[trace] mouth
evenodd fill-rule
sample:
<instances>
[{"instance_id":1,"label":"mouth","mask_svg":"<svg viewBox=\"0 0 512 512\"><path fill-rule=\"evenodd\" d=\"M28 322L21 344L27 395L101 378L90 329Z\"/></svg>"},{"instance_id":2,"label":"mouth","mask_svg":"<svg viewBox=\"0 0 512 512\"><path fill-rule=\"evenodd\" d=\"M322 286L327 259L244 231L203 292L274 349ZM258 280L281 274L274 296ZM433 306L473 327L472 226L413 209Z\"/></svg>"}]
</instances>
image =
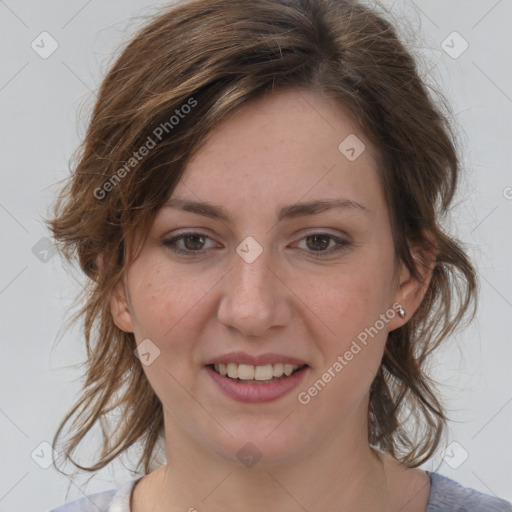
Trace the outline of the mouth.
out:
<instances>
[{"instance_id":1,"label":"mouth","mask_svg":"<svg viewBox=\"0 0 512 512\"><path fill-rule=\"evenodd\" d=\"M285 380L306 369L309 365L303 364L303 365L280 363L254 366L256 365L229 363L212 363L214 364L205 365L217 374L230 380L231 381L243 384L254 385L271 384Z\"/></svg>"}]
</instances>

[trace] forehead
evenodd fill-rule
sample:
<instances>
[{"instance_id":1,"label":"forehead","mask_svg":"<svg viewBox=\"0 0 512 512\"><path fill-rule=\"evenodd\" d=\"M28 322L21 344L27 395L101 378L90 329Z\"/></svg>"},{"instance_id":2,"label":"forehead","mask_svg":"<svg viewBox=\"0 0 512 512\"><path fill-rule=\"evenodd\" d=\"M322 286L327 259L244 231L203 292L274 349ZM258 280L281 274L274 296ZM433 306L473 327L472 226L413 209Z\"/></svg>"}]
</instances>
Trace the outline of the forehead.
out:
<instances>
[{"instance_id":1,"label":"forehead","mask_svg":"<svg viewBox=\"0 0 512 512\"><path fill-rule=\"evenodd\" d=\"M211 201L241 215L275 215L276 205L285 205L316 199L344 199L365 205L371 210L381 210L385 205L376 170L375 149L343 108L334 101L305 90L292 90L270 94L252 101L212 130L207 141L190 161L181 180L171 196L197 201Z\"/></svg>"}]
</instances>

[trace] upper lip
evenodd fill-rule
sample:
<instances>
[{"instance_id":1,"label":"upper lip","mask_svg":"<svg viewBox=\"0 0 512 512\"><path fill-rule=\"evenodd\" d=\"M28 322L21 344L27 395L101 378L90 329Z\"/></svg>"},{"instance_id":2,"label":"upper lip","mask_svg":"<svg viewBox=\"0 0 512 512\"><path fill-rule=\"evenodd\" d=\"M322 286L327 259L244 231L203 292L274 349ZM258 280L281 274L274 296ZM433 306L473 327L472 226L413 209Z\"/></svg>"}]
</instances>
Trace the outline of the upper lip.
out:
<instances>
[{"instance_id":1,"label":"upper lip","mask_svg":"<svg viewBox=\"0 0 512 512\"><path fill-rule=\"evenodd\" d=\"M306 362L297 358L280 354L270 353L261 354L256 356L245 353L245 352L238 351L224 354L214 357L207 361L205 365L218 364L220 363L225 364L232 363L259 366L270 364L282 364L307 365Z\"/></svg>"}]
</instances>

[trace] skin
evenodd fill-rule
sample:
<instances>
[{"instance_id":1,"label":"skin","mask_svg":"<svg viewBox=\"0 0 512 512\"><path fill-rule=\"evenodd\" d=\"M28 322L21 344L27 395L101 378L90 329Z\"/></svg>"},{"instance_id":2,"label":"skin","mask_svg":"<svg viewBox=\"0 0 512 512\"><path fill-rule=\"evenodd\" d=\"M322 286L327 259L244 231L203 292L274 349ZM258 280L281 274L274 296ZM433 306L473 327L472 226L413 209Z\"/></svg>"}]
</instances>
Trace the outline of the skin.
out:
<instances>
[{"instance_id":1,"label":"skin","mask_svg":"<svg viewBox=\"0 0 512 512\"><path fill-rule=\"evenodd\" d=\"M298 89L259 97L213 130L207 142L192 159L173 196L222 205L232 217L228 223L177 209L163 208L158 212L145 244L111 297L111 309L116 326L134 334L138 344L148 338L160 349L160 355L143 370L164 407L167 464L138 482L131 497L133 512L203 510L347 511L351 510L416 512L425 511L431 484L423 470L410 469L367 445L367 415L370 385L380 365L388 332L403 325L419 306L430 280L430 270L423 269L423 286L395 261L389 213L376 172L374 147L339 105L312 92ZM298 357L310 365L305 381L297 389L272 402L253 404L239 403L220 393L203 367L211 357L237 350L257 355L268 351ZM297 394L313 385L361 333L398 302L408 312L405 320L395 314L367 344L306 406L298 402ZM281 206L326 198L347 198L366 207L337 209L277 222L276 213ZM161 241L193 228L209 238L178 241L178 248L204 250L201 256L178 255ZM355 161L349 161L337 148L349 134L355 134L367 147ZM242 259L234 249L250 235L264 250L251 264ZM236 453L250 441L263 456L252 468L244 467ZM351 242L338 252L327 252L337 244L331 237L316 242L307 236L325 232Z\"/></svg>"}]
</instances>

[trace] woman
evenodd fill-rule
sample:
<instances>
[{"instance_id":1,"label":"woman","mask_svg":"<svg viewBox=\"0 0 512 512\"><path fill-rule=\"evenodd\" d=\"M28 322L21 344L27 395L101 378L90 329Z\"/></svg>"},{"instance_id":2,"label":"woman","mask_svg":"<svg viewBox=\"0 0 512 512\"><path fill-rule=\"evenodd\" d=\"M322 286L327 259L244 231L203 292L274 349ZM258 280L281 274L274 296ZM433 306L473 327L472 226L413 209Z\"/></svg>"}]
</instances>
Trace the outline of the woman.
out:
<instances>
[{"instance_id":1,"label":"woman","mask_svg":"<svg viewBox=\"0 0 512 512\"><path fill-rule=\"evenodd\" d=\"M273 510L356 511L511 510L507 502L462 486L439 474L418 469L440 447L447 417L424 370L428 355L475 309L475 272L461 246L441 229L439 218L449 210L460 170L448 125L418 76L413 60L383 17L353 1L299 0L195 0L169 8L138 34L119 57L102 84L77 168L57 204L50 226L66 258L76 257L90 281L82 313L89 358L83 396L58 427L54 447L69 419L78 417L63 453L79 468L96 472L137 442L142 444L143 476L114 489L58 507L55 511ZM98 419L105 435L102 453L92 466L80 465L70 456ZM165 443L166 465L157 463L158 441ZM114 425L108 412L118 411Z\"/></svg>"}]
</instances>

